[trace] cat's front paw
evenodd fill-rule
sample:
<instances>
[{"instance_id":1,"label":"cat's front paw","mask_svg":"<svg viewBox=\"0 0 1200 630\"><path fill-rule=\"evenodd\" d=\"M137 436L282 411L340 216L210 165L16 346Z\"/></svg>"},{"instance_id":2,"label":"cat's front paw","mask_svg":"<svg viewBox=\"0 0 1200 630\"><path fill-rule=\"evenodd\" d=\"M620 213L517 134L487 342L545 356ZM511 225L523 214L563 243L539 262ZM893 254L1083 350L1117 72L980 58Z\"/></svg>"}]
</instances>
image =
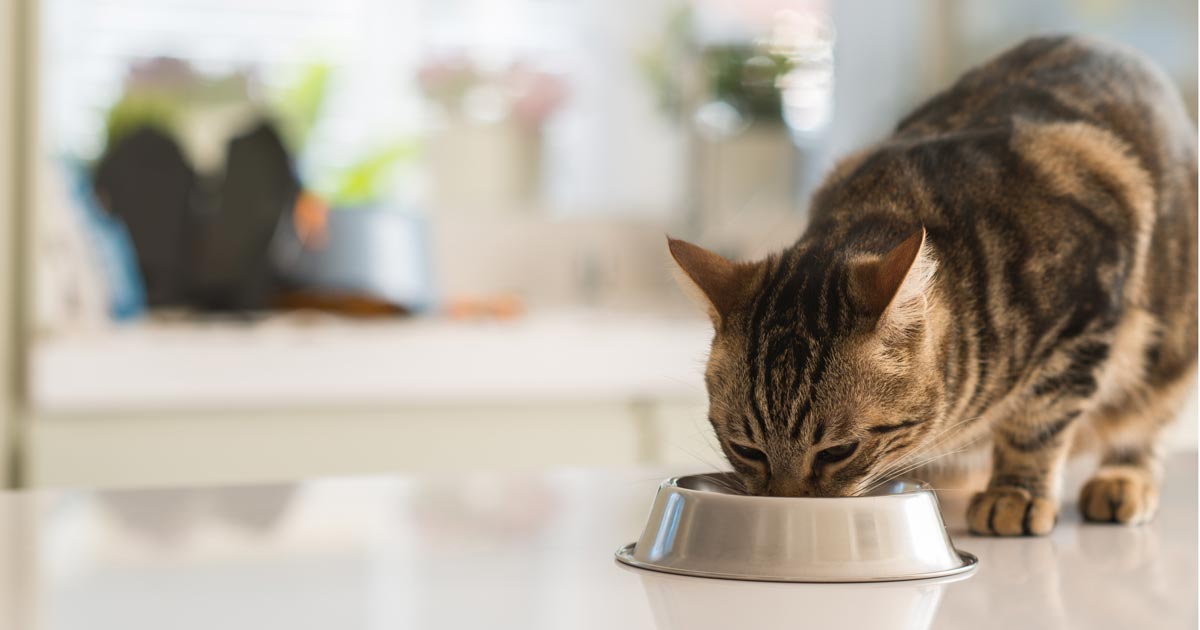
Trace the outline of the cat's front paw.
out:
<instances>
[{"instance_id":1,"label":"cat's front paw","mask_svg":"<svg viewBox=\"0 0 1200 630\"><path fill-rule=\"evenodd\" d=\"M1139 524L1147 522L1153 518L1158 506L1158 483L1145 471L1132 468L1112 468L1101 470L1085 484L1081 492L1079 502L1080 509L1085 519L1096 522L1112 522L1124 524Z\"/></svg>"},{"instance_id":2,"label":"cat's front paw","mask_svg":"<svg viewBox=\"0 0 1200 630\"><path fill-rule=\"evenodd\" d=\"M975 494L967 509L967 521L971 532L975 534L1002 536L1047 535L1053 528L1057 519L1058 506L1056 502L1046 498L1033 496L1028 490L1016 487L995 487Z\"/></svg>"}]
</instances>

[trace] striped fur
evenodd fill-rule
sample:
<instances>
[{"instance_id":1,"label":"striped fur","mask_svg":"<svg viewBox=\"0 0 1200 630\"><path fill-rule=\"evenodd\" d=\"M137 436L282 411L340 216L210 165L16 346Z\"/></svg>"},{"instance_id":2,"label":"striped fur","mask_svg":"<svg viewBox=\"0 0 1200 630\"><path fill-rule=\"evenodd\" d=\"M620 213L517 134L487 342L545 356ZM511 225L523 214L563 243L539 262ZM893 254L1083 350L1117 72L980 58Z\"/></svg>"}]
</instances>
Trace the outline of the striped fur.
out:
<instances>
[{"instance_id":1,"label":"striped fur","mask_svg":"<svg viewBox=\"0 0 1200 630\"><path fill-rule=\"evenodd\" d=\"M970 72L904 119L891 138L838 164L813 199L811 226L793 246L760 262L734 264L686 242L671 241L672 253L689 283L705 298L716 329L706 375L712 422L726 454L751 493L838 496L866 492L874 484L970 443L991 441L993 471L989 487L974 498L967 517L974 532L1000 535L1045 534L1057 519L1061 466L1073 444L1087 440L1102 449L1102 467L1082 491L1080 506L1087 519L1136 523L1152 517L1157 502L1163 427L1173 418L1193 372L1197 354L1196 131L1169 82L1138 54L1106 43L1059 37L1032 39Z\"/></svg>"}]
</instances>

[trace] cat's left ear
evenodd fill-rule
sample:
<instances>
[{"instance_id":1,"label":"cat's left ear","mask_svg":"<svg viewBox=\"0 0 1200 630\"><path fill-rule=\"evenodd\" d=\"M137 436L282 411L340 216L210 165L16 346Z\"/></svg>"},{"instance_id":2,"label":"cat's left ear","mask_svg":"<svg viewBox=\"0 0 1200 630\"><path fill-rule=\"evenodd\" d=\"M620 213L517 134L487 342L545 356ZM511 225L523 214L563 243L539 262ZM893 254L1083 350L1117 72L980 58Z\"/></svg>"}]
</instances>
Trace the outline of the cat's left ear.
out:
<instances>
[{"instance_id":1,"label":"cat's left ear","mask_svg":"<svg viewBox=\"0 0 1200 630\"><path fill-rule=\"evenodd\" d=\"M931 245L927 241L924 227L919 231L913 234L880 258L866 261L855 270L855 280L862 298L872 316L876 318L876 329L882 331L907 331L923 321L927 304L927 294L937 266Z\"/></svg>"}]
</instances>

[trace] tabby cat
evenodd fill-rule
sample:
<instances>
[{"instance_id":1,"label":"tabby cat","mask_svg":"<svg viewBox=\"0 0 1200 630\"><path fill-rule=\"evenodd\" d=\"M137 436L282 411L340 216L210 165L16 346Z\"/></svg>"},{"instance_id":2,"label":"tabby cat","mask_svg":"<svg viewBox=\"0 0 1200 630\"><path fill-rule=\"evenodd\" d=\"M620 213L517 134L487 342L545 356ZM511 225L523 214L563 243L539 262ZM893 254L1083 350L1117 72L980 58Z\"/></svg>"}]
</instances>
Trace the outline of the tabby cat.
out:
<instances>
[{"instance_id":1,"label":"tabby cat","mask_svg":"<svg viewBox=\"0 0 1200 630\"><path fill-rule=\"evenodd\" d=\"M1079 507L1087 520L1134 524L1154 516L1162 474L1162 435L1189 389L1197 356L1197 132L1170 82L1138 53L1110 44L1072 37L1034 38L971 71L900 122L892 137L838 164L812 199L810 226L796 244L759 262L737 263L684 241L668 240L683 282L702 299L716 328L706 372L711 422L728 459L749 493L776 496L845 496L866 493L881 482L972 443L990 443L992 472L988 486L971 500L966 520L975 534L1046 535L1057 521L1063 463L1075 443L1087 438L1101 449L1100 468L1081 490Z\"/></svg>"}]
</instances>

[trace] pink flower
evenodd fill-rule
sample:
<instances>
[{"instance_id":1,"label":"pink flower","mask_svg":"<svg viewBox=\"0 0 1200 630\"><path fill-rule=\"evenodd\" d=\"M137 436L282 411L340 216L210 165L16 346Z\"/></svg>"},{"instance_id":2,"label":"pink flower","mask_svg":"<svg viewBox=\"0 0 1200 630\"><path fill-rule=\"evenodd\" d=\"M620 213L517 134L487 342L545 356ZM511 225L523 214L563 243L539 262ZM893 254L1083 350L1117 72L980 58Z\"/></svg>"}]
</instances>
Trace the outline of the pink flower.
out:
<instances>
[{"instance_id":1,"label":"pink flower","mask_svg":"<svg viewBox=\"0 0 1200 630\"><path fill-rule=\"evenodd\" d=\"M564 80L558 75L531 69L525 64L517 63L510 68L505 79L513 97L512 108L512 116L523 124L535 127L545 122L566 100L568 91Z\"/></svg>"}]
</instances>

